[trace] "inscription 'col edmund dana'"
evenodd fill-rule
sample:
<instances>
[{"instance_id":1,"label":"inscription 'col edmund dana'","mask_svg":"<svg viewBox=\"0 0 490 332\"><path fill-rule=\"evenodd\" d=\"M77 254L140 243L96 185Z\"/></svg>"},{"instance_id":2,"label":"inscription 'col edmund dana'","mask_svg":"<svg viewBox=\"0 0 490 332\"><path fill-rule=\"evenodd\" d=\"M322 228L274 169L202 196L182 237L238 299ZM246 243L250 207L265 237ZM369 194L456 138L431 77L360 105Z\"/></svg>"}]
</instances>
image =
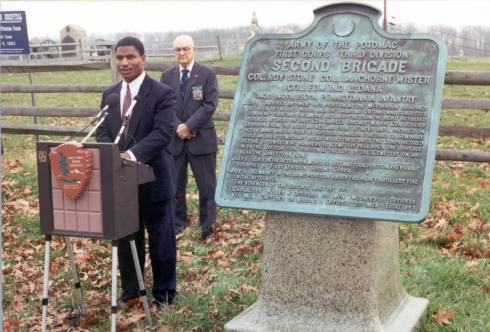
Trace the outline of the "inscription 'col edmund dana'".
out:
<instances>
[{"instance_id":1,"label":"inscription 'col edmund dana'","mask_svg":"<svg viewBox=\"0 0 490 332\"><path fill-rule=\"evenodd\" d=\"M377 22L377 11L346 4L346 12L317 12L311 26L301 33L284 35L260 35L249 41L245 49L216 195L217 202L222 206L411 222L418 222L424 219L428 210L444 74L445 47L439 40L427 35L400 35L383 32Z\"/></svg>"}]
</instances>

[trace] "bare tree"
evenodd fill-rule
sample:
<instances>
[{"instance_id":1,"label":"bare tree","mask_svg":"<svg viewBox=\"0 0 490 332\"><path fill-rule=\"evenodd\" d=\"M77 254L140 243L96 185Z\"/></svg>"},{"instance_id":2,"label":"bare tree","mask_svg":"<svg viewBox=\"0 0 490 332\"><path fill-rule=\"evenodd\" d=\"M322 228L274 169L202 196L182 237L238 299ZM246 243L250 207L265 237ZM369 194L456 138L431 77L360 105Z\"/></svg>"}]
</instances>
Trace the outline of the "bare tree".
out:
<instances>
[{"instance_id":1,"label":"bare tree","mask_svg":"<svg viewBox=\"0 0 490 332\"><path fill-rule=\"evenodd\" d=\"M462 46L458 39L459 39L457 30L452 27L445 25L437 25L429 27L427 32L435 35L439 37L443 40L446 45L448 51L448 55L454 56L459 55Z\"/></svg>"}]
</instances>

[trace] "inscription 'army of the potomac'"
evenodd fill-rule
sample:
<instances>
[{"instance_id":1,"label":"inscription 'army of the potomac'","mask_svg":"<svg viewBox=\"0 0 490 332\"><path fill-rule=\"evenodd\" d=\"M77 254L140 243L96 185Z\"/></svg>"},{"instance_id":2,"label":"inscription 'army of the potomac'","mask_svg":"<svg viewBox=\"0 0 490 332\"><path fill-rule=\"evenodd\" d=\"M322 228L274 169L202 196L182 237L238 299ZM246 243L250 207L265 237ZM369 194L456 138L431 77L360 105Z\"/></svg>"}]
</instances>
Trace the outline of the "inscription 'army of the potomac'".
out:
<instances>
[{"instance_id":1,"label":"inscription 'army of the potomac'","mask_svg":"<svg viewBox=\"0 0 490 332\"><path fill-rule=\"evenodd\" d=\"M421 206L421 185L424 175L431 107L435 85L435 69L423 62L438 58L431 42L426 40L387 40L375 34L361 38L333 37L326 41L313 34L302 39L257 41L249 56L255 60L248 62L242 89L237 111L239 121L228 156L224 187L227 197L232 200L296 204L303 206L373 209L406 213L418 213Z\"/></svg>"}]
</instances>

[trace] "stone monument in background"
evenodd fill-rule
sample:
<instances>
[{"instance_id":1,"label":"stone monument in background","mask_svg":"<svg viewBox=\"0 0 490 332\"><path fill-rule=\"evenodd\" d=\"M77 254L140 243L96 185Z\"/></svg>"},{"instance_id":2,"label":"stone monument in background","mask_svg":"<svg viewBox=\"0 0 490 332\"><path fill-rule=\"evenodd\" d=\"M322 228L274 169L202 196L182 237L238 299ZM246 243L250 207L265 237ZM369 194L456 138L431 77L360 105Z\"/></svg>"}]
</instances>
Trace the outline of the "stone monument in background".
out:
<instances>
[{"instance_id":1,"label":"stone monument in background","mask_svg":"<svg viewBox=\"0 0 490 332\"><path fill-rule=\"evenodd\" d=\"M427 308L428 300L407 295L400 281L398 229L396 222L419 223L428 214L443 85L446 50L442 43L430 35L384 33L377 22L381 12L369 6L354 4L336 4L316 9L313 23L305 31L294 34L259 35L249 41L245 49L216 194L218 205L229 207L267 210L261 292L257 303L225 325L225 331L412 331Z\"/></svg>"},{"instance_id":2,"label":"stone monument in background","mask_svg":"<svg viewBox=\"0 0 490 332\"><path fill-rule=\"evenodd\" d=\"M88 46L87 39L87 35L86 30L79 26L74 24L69 24L60 30L60 40L62 44L71 44L76 43L79 45L66 45L62 46L63 57L83 57L83 54L88 51L87 46ZM72 50L74 52L68 52Z\"/></svg>"}]
</instances>

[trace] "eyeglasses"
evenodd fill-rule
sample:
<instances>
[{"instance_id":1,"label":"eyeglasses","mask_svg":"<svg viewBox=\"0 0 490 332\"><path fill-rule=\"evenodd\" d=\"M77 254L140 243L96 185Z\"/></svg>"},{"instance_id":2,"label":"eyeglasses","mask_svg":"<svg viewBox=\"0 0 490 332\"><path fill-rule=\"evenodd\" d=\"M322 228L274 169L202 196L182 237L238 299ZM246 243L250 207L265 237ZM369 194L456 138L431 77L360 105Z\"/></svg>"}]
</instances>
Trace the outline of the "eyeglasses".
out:
<instances>
[{"instance_id":1,"label":"eyeglasses","mask_svg":"<svg viewBox=\"0 0 490 332\"><path fill-rule=\"evenodd\" d=\"M189 52L191 48L187 47L182 47L184 48L175 48L174 51L176 53L180 53L182 51L185 53Z\"/></svg>"}]
</instances>

